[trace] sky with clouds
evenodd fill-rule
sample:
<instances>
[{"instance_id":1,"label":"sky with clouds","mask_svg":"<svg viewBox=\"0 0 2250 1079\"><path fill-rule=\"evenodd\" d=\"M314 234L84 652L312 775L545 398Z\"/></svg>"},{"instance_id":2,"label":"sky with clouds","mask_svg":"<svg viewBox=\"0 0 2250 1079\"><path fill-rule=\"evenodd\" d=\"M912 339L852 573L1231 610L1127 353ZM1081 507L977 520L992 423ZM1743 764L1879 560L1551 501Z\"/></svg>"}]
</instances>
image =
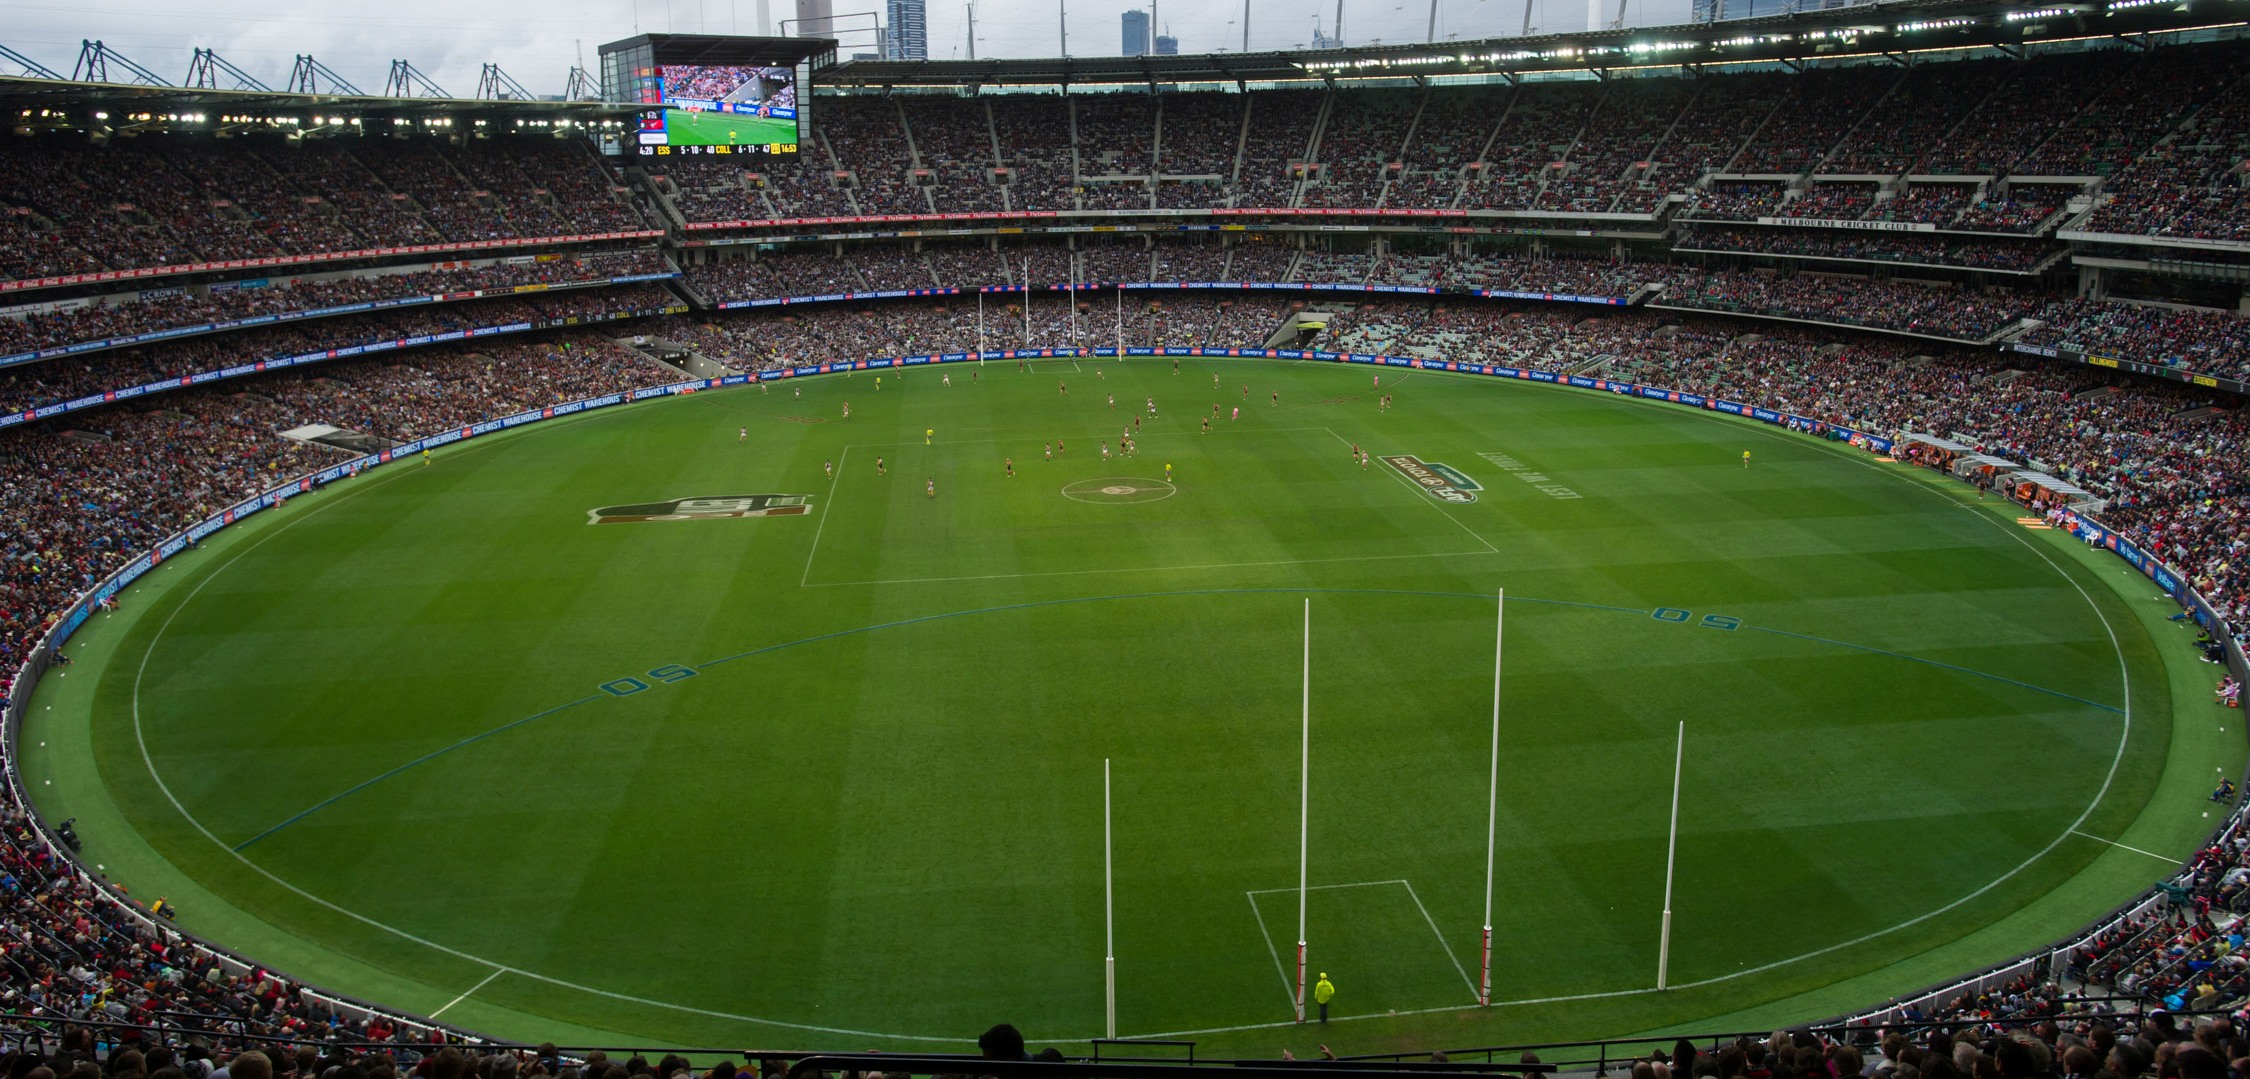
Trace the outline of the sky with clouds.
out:
<instances>
[{"instance_id":1,"label":"sky with clouds","mask_svg":"<svg viewBox=\"0 0 2250 1079\"><path fill-rule=\"evenodd\" d=\"M195 47L210 48L268 85L281 86L296 54L309 53L368 93L380 90L391 58L405 58L455 96L471 96L483 62L495 62L534 94L557 94L580 55L593 70L599 44L641 32L758 33L761 2L774 23L795 16L795 0L390 0L381 3L259 0L0 0L0 43L68 76L83 39L99 39L168 81L182 81ZM1054 56L1060 47L1059 25L1067 15L1071 54L1114 55L1120 50L1120 14L1150 0L976 0L978 56ZM1179 38L1184 53L1241 49L1244 7L1239 0L1209 4L1156 0L1158 22ZM1355 44L1423 41L1432 0L1344 0L1344 40ZM1247 0L1253 50L1290 48L1309 43L1316 15L1325 30L1333 27L1337 0ZM1523 24L1525 0L1436 0L1438 39L1513 36ZM933 60L965 57L967 0L927 0L929 49ZM1535 32L1568 32L1587 28L1590 0L1529 0ZM1685 22L1691 0L1623 0L1628 26L1659 26ZM832 0L838 16L877 9L882 0ZM1615 17L1619 0L1596 0L1604 22ZM840 25L868 25L864 17Z\"/></svg>"}]
</instances>

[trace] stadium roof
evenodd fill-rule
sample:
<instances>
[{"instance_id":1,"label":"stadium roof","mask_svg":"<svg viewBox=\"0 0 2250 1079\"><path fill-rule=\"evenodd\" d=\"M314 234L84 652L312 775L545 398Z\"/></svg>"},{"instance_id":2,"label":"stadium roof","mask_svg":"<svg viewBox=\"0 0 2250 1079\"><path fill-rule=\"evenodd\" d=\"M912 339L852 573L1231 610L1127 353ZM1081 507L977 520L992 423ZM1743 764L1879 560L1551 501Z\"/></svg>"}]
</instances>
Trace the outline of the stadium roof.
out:
<instances>
[{"instance_id":1,"label":"stadium roof","mask_svg":"<svg viewBox=\"0 0 2250 1079\"><path fill-rule=\"evenodd\" d=\"M1122 57L1099 56L954 61L846 60L818 74L821 85L852 87L953 86L1071 83L1097 84L1270 81L1518 74L1546 71L1789 62L1845 55L1902 55L1918 51L1982 47L2012 48L2040 41L2093 36L2120 37L2217 25L2239 25L2250 16L2250 0L2107 0L2043 3L1998 0L1898 0L1850 7L1690 25L1417 44L1353 46L1335 49Z\"/></svg>"},{"instance_id":2,"label":"stadium roof","mask_svg":"<svg viewBox=\"0 0 2250 1079\"><path fill-rule=\"evenodd\" d=\"M267 90L229 90L0 76L0 104L14 113L24 109L79 111L89 108L146 112L223 114L328 110L386 117L454 116L484 114L590 121L612 118L632 110L633 106L595 101L520 99L500 100L293 93Z\"/></svg>"}]
</instances>

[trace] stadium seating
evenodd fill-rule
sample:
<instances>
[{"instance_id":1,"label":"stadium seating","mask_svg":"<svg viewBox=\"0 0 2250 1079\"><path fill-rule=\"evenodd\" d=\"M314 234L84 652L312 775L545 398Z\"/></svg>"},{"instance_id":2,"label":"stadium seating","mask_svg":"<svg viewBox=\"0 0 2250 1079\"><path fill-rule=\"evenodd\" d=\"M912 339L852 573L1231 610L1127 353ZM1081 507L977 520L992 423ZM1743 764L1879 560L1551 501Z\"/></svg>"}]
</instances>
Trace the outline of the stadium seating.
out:
<instances>
[{"instance_id":1,"label":"stadium seating","mask_svg":"<svg viewBox=\"0 0 2250 1079\"><path fill-rule=\"evenodd\" d=\"M2208 397L2193 388L2128 382L2073 366L2020 368L1991 353L1944 350L1909 368L1901 364L1917 346L1811 329L1771 329L1746 337L1740 324L1700 315L1682 323L1639 311L1599 312L1539 305L1385 301L1336 304L1326 346L1488 360L1562 371L1599 364L1609 375L1763 403L1859 429L1945 430L1994 452L2051 462L2060 475L2120 501L2114 521L2183 566L2237 624L2250 617L2242 552L2246 500L2222 464L2249 433L2240 417L2183 418ZM79 484L15 483L0 505L8 536L4 651L18 656L76 590L193 517L335 456L276 436L276 430L318 421L395 439L524 408L664 380L668 373L584 331L522 343L469 343L261 378L250 396L223 385L179 391L150 408L127 406L12 432L0 444L10 476L80 476ZM49 1015L126 1018L155 1009L225 1017L250 1033L328 1032L328 1011L279 976L231 974L140 913L112 901L26 838L20 807L8 804L4 867L15 883L0 921L0 953L30 988L63 975L71 992L33 991L25 1001ZM693 318L672 316L641 324L648 331L752 369L777 362L974 347L974 307L957 297ZM1259 345L1299 302L1287 298L1135 297L1122 322L1127 344ZM2134 956L2188 954L2213 933L2191 910L2154 937L2120 926L2135 952L2114 941L2086 961L2105 986L2139 972L2132 988L2173 987ZM2245 851L2237 842L2205 854L2188 886L2199 901L2223 911L2250 905L2238 873ZM2054 997L2019 991L1956 1001L1966 1011L2055 1011ZM1064 321L1051 314L1034 322L1032 344L1073 344ZM353 1034L398 1037L400 1030L340 1019ZM2113 383L2121 392L2084 393Z\"/></svg>"},{"instance_id":2,"label":"stadium seating","mask_svg":"<svg viewBox=\"0 0 2250 1079\"><path fill-rule=\"evenodd\" d=\"M664 255L652 250L631 250L540 259L514 259L471 267L281 281L255 287L219 287L202 294L170 289L105 298L110 302L33 312L16 317L0 317L0 356L65 347L110 339L260 316L288 317L322 308L413 299L478 290L604 282L613 277L671 272Z\"/></svg>"},{"instance_id":3,"label":"stadium seating","mask_svg":"<svg viewBox=\"0 0 2250 1079\"><path fill-rule=\"evenodd\" d=\"M404 342L465 328L681 307L674 286L711 305L835 293L1031 285L1035 292L965 295L641 317L615 331L660 336L743 370L865 356L1023 346L1263 346L1307 307L1331 314L1315 348L1482 362L1627 380L1756 403L1860 431L1930 430L2045 469L2110 501L2102 519L2179 568L2235 629L2250 628L2250 489L2238 466L2250 435L2238 397L1992 349L2002 341L2250 379L2250 335L2234 313L2076 297L2055 277L2002 286L2069 253L2057 229L2178 240L2250 241L2242 162L2250 146L2250 49L2223 43L1987 60L1459 87L1166 93L823 96L796 158L677 157L606 166L582 139L396 137L25 139L0 156L0 281L428 245L484 245L685 225L895 214L1228 209L1508 211L1588 226L1582 214L1635 214L1669 241L1465 239L1402 237L1372 244L1295 231L1079 235L1076 244L1013 235L795 246L736 260L683 248L682 282L610 287L593 281L670 269L657 249L591 253L418 268L243 287L250 270L185 277L179 289L28 291L20 302L62 305L0 314L0 355L326 306L531 285L583 287L291 321L0 368L0 411L18 412L282 355ZM190 520L342 455L277 433L318 421L397 441L523 409L676 378L599 332L583 328L435 345L197 386L17 425L0 449L0 656L7 678L80 591ZM57 1018L209 1015L241 1035L417 1037L387 1020L343 1019L284 977L225 966L44 850L11 793L0 807L0 1007ZM2197 856L2177 905L2129 914L2070 948L2070 983L2157 1000L2243 999L2250 977L2218 915L2250 912L2250 843L2233 833ZM1071 303L1046 287L1073 281L1404 285L1446 290L1442 297L1370 299L1365 293L1126 291ZM2070 997L2039 980L1914 1006L1917 1017L2015 1020L2066 1013ZM1824 1077L1834 1059L1785 1040L1719 1047L1694 1075ZM1652 308L1480 301L1468 289L1629 298L1656 288ZM1856 229L1759 226L1761 216L1850 221Z\"/></svg>"},{"instance_id":4,"label":"stadium seating","mask_svg":"<svg viewBox=\"0 0 2250 1079\"><path fill-rule=\"evenodd\" d=\"M125 143L97 147L56 137L0 156L0 261L0 280L227 260L357 251L406 244L475 242L630 231L649 227L583 140L517 137L446 146L430 138L319 139L287 144L278 136L246 136L231 145Z\"/></svg>"}]
</instances>

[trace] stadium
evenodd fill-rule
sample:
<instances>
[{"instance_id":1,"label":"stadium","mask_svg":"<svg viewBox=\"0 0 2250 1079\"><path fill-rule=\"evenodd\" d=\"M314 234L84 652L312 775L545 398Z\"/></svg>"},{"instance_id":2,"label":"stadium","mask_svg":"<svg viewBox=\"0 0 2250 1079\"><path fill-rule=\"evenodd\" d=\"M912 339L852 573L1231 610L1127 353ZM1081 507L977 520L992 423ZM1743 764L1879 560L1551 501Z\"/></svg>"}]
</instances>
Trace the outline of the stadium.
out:
<instances>
[{"instance_id":1,"label":"stadium","mask_svg":"<svg viewBox=\"0 0 2250 1079\"><path fill-rule=\"evenodd\" d=\"M543 102L496 71L471 99L425 92L409 67L368 95L309 58L275 91L206 52L179 86L92 42L67 75L1 47L0 326L6 793L0 800L0 1054L12 1079L551 1076L1174 1075L1182 1069L1898 1079L2220 1076L2250 1068L2250 836L2243 827L2250 433L2250 3L1903 1L1655 29L1266 53L934 61L843 58L831 39L645 34L604 46L598 87Z\"/></svg>"}]
</instances>

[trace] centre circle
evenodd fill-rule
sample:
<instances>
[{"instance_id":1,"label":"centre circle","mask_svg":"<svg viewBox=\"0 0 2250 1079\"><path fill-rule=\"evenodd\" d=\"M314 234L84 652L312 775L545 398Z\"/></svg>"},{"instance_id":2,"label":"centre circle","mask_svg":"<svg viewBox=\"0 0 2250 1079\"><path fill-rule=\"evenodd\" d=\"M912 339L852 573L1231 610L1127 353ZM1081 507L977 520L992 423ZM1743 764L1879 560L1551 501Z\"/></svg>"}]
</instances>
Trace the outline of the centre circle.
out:
<instances>
[{"instance_id":1,"label":"centre circle","mask_svg":"<svg viewBox=\"0 0 2250 1079\"><path fill-rule=\"evenodd\" d=\"M1171 497L1177 493L1177 487L1171 482L1159 479L1136 477L1108 477L1074 482L1061 489L1062 496L1075 501L1100 504L1123 504L1152 502Z\"/></svg>"}]
</instances>

